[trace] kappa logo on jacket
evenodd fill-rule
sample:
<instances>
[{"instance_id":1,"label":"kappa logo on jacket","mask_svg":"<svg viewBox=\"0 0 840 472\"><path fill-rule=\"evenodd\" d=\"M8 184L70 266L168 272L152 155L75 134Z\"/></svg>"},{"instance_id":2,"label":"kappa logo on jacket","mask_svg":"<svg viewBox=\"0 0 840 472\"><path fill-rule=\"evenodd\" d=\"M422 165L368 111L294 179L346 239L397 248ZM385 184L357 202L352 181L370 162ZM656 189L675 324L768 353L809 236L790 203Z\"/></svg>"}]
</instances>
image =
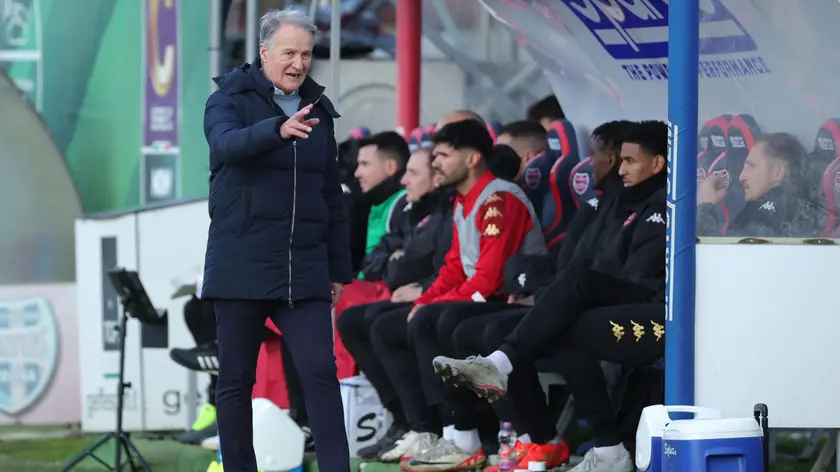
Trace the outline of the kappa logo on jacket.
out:
<instances>
[{"instance_id":1,"label":"kappa logo on jacket","mask_svg":"<svg viewBox=\"0 0 840 472\"><path fill-rule=\"evenodd\" d=\"M650 223L659 224L665 224L666 222L665 220L659 212L653 214L646 219L646 222Z\"/></svg>"},{"instance_id":2,"label":"kappa logo on jacket","mask_svg":"<svg viewBox=\"0 0 840 472\"><path fill-rule=\"evenodd\" d=\"M599 201L598 197L594 197L588 200L587 199L587 204L589 204L593 209L597 210L599 206Z\"/></svg>"},{"instance_id":3,"label":"kappa logo on jacket","mask_svg":"<svg viewBox=\"0 0 840 472\"><path fill-rule=\"evenodd\" d=\"M762 210L775 213L776 211L775 207L774 202L770 201L767 201L758 208Z\"/></svg>"}]
</instances>

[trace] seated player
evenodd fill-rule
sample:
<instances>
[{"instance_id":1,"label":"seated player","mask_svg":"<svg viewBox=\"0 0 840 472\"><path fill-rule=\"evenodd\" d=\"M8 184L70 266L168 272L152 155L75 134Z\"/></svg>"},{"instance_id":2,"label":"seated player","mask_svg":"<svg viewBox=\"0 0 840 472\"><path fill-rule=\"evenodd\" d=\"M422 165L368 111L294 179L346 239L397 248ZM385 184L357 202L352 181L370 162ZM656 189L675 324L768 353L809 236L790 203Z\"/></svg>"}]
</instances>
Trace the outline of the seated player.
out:
<instances>
[{"instance_id":1,"label":"seated player","mask_svg":"<svg viewBox=\"0 0 840 472\"><path fill-rule=\"evenodd\" d=\"M413 231L397 257L392 257L387 266L385 281L392 294L390 300L352 306L346 309L336 321L340 340L377 392L382 405L392 414L393 423L382 439L375 444L357 451L358 456L363 459L378 459L385 447L390 448L407 430L408 425L398 399L371 344L370 337L370 326L379 314L400 307L409 306L422 292L430 286L443 263L443 259L451 237L452 205L450 191L444 188L435 189L442 179L433 174L431 150L421 148L411 155L403 181L408 201L423 208L423 218L416 222Z\"/></svg>"},{"instance_id":2,"label":"seated player","mask_svg":"<svg viewBox=\"0 0 840 472\"><path fill-rule=\"evenodd\" d=\"M524 170L527 163L536 156L545 151L546 143L546 130L536 121L524 120L510 123L506 125L501 129L497 140L497 144L506 144L513 148L521 159L519 171L516 176L515 181L521 183L523 180Z\"/></svg>"},{"instance_id":3,"label":"seated player","mask_svg":"<svg viewBox=\"0 0 840 472\"><path fill-rule=\"evenodd\" d=\"M555 95L550 95L532 104L527 111L527 119L539 123L544 129L548 130L552 122L566 118L563 110Z\"/></svg>"},{"instance_id":4,"label":"seated player","mask_svg":"<svg viewBox=\"0 0 840 472\"><path fill-rule=\"evenodd\" d=\"M503 144L496 144L487 160L487 166L489 171L498 178L513 182L516 182L521 170L521 162L520 157L511 146Z\"/></svg>"},{"instance_id":5,"label":"seated player","mask_svg":"<svg viewBox=\"0 0 840 472\"><path fill-rule=\"evenodd\" d=\"M739 180L744 189L746 204L728 226L726 236L751 237L781 237L816 236L827 213L810 194L810 185L806 178L807 152L796 137L788 133L775 133L762 136L751 150L744 164ZM701 235L716 234L720 228L715 207L725 198L729 184L722 175L711 173L699 184L697 192L698 215L697 232Z\"/></svg>"},{"instance_id":6,"label":"seated player","mask_svg":"<svg viewBox=\"0 0 840 472\"><path fill-rule=\"evenodd\" d=\"M453 355L466 357L475 354L488 354L501 345L501 341L485 341L485 331L495 327L511 332L528 311L528 307L554 279L555 275L569 266L585 265L595 257L596 244L605 225L592 223L598 218L612 217L616 207L612 202L619 194L624 185L618 171L623 136L631 122L614 121L598 126L592 133L594 180L600 195L590 201L576 213L563 246L556 256L551 256L550 268L542 269L549 263L543 260L528 267L529 258L513 256L506 267L506 280L503 292L517 295L509 300L515 303L502 312L472 318L459 322L460 318L448 310L443 313L438 323L438 336L443 337L456 326L452 335ZM537 373L522 372L520 377L528 380L517 384L514 395L491 404L499 420L513 422L516 430L520 435L516 448L519 459L517 468L527 468L529 461L543 461L549 467L558 467L569 458L569 450L557 435ZM523 268L509 265L516 258L522 260ZM494 465L484 472L496 472ZM533 370L527 363L523 368Z\"/></svg>"},{"instance_id":7,"label":"seated player","mask_svg":"<svg viewBox=\"0 0 840 472\"><path fill-rule=\"evenodd\" d=\"M485 127L473 120L446 124L435 136L435 167L444 177L444 184L455 188L458 193L453 220L453 240L445 264L432 286L417 299L411 308L405 308L380 315L373 324L371 333L374 349L381 359L408 419L411 431L381 456L383 460L396 460L402 457L411 457L432 446L429 454L445 453L437 459L455 467L462 463L483 463L487 456L478 448L469 427L460 446L455 445L454 421L444 408L444 388L430 367L431 358L439 351L416 345L419 332L426 332L449 302L459 302L467 308L464 316L473 316L505 308L504 298L497 295L502 282L504 261L516 252L537 253L545 251L541 230L533 215L533 210L523 192L515 184L496 178L486 169L486 160L493 148L492 141ZM447 426L442 441L438 436L443 426ZM411 470L412 462L406 465Z\"/></svg>"},{"instance_id":8,"label":"seated player","mask_svg":"<svg viewBox=\"0 0 840 472\"><path fill-rule=\"evenodd\" d=\"M622 146L619 172L625 187L612 204L593 224L604 226L594 242L597 246L590 264L577 263L559 273L555 280L534 305L487 357L477 356L463 360L440 356L434 359L434 370L445 379L467 388L492 401L505 396L510 384L514 389L530 380L519 376L523 372L533 373L533 362L550 353L567 338L580 320L591 310L624 305L652 303L661 294L664 277L665 220L667 124L648 121L631 126ZM585 463L574 471L632 471L632 459L622 446L610 451L593 449ZM603 376L599 367L598 374L603 382Z\"/></svg>"}]
</instances>

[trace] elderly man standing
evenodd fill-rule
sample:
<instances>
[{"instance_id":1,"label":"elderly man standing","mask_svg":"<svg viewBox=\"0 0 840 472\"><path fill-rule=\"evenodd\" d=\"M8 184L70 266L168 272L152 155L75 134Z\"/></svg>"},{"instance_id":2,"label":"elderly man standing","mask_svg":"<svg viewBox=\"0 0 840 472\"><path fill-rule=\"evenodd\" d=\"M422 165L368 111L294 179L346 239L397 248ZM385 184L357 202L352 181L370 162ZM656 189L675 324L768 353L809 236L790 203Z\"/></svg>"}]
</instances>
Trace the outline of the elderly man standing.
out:
<instances>
[{"instance_id":1,"label":"elderly man standing","mask_svg":"<svg viewBox=\"0 0 840 472\"><path fill-rule=\"evenodd\" d=\"M206 104L204 128L210 151L211 179L209 197L210 224L202 296L214 302L220 362L217 392L217 414L223 455L227 472L257 472L253 445L251 396L265 319L270 318L282 332L301 377L320 470L331 472L349 472L349 457L333 348L333 330L330 311L352 277L346 224L343 213L334 124L339 115L321 87L307 76L311 63L315 26L307 16L289 9L269 11L260 19L260 57L215 80L219 87Z\"/></svg>"}]
</instances>

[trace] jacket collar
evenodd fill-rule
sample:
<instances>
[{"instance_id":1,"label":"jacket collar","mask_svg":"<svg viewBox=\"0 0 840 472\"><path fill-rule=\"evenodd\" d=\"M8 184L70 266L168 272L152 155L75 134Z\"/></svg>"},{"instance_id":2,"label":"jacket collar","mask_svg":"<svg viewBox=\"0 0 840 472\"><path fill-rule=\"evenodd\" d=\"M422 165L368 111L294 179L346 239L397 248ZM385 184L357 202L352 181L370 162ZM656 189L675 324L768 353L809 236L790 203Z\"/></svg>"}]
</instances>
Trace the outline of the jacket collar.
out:
<instances>
[{"instance_id":1,"label":"jacket collar","mask_svg":"<svg viewBox=\"0 0 840 472\"><path fill-rule=\"evenodd\" d=\"M262 70L261 58L257 57L252 63L246 63L234 69L227 74L213 79L222 91L228 94L235 94L250 91L255 91L267 100L273 100L274 86L265 76ZM315 82L308 74L298 90L301 100L301 108L313 103L320 107L335 119L341 117L334 106L324 93L326 88Z\"/></svg>"}]
</instances>

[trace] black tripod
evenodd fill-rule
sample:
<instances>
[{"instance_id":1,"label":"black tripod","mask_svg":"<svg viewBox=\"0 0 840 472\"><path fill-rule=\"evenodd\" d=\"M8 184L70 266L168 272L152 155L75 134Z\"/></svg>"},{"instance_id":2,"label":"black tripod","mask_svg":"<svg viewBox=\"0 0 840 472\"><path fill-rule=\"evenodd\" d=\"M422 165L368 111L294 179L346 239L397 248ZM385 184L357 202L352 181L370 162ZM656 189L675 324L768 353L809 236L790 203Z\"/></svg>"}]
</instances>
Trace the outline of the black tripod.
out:
<instances>
[{"instance_id":1,"label":"black tripod","mask_svg":"<svg viewBox=\"0 0 840 472\"><path fill-rule=\"evenodd\" d=\"M80 453L63 468L60 472L68 472L88 458L95 460L112 472L121 472L125 466L129 465L132 472L142 471L152 472L148 463L131 440L130 433L123 431L123 413L125 388L131 388L131 383L124 380L125 344L128 316L132 316L143 322L154 324L166 323L166 312L160 313L154 309L136 272L123 269L116 269L107 273L120 299L123 309L117 327L119 346L119 365L117 395L116 430L109 433ZM113 440L115 444L115 455L113 465L109 464L97 455L97 450ZM123 451L127 460L123 464Z\"/></svg>"}]
</instances>

